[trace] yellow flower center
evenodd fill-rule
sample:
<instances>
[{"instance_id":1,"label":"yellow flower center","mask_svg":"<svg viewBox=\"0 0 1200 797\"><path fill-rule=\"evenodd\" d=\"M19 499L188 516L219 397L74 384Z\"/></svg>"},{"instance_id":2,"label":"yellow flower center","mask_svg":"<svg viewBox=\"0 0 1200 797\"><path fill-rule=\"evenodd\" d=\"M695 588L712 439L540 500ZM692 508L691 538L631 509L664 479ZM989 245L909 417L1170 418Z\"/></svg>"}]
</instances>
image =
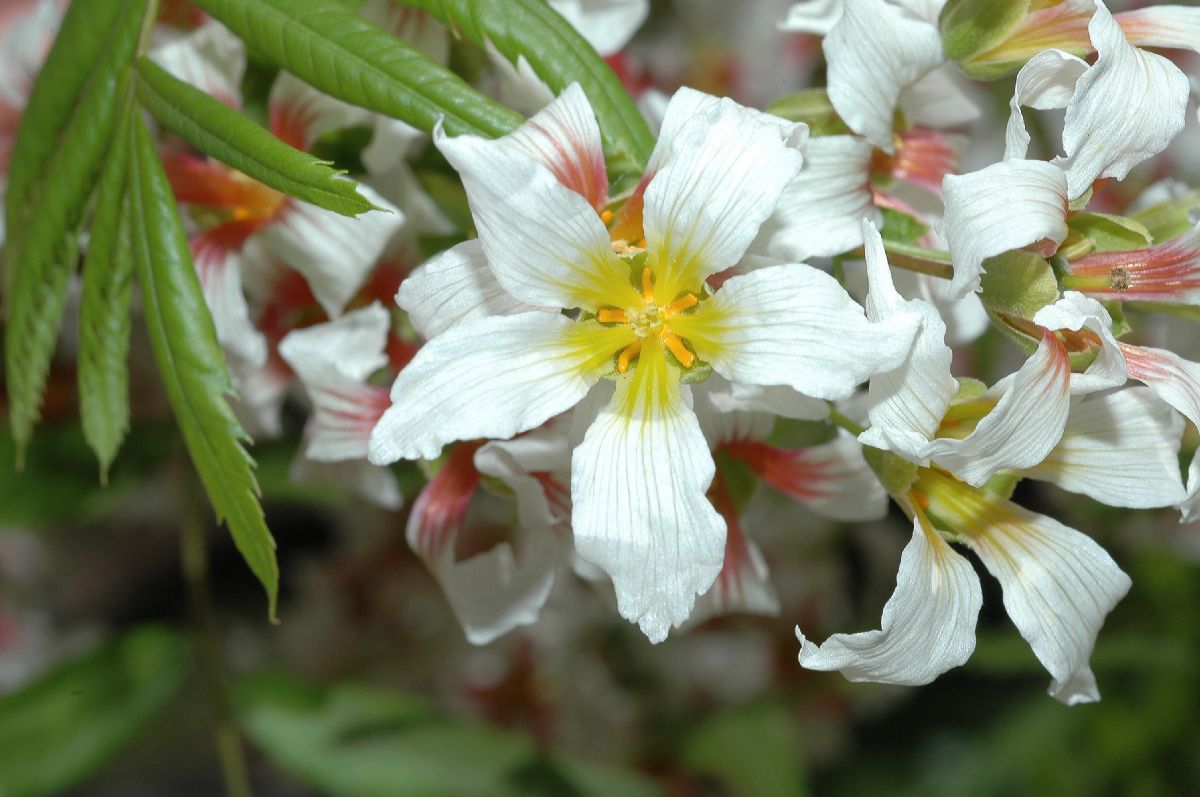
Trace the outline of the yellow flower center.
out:
<instances>
[{"instance_id":1,"label":"yellow flower center","mask_svg":"<svg viewBox=\"0 0 1200 797\"><path fill-rule=\"evenodd\" d=\"M653 269L647 265L642 272L642 305L628 307L622 310L614 307L601 308L597 314L597 320L603 324L627 325L637 338L618 354L617 369L619 373L625 373L634 359L640 354L644 341L652 336L659 338L667 349L684 368L691 368L697 357L684 339L670 329L670 319L699 304L699 298L693 293L685 293L661 308L655 301Z\"/></svg>"}]
</instances>

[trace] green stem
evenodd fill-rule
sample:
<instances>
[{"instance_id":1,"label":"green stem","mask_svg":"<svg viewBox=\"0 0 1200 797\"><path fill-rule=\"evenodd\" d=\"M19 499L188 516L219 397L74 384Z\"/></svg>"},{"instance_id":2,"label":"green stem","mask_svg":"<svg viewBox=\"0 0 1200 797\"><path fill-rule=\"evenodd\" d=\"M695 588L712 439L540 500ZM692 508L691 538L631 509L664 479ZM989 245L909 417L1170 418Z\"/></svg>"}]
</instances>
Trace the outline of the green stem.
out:
<instances>
[{"instance_id":1,"label":"green stem","mask_svg":"<svg viewBox=\"0 0 1200 797\"><path fill-rule=\"evenodd\" d=\"M160 0L149 0L143 20L138 43L137 56L145 55L148 51L155 26L157 22Z\"/></svg>"},{"instance_id":2,"label":"green stem","mask_svg":"<svg viewBox=\"0 0 1200 797\"><path fill-rule=\"evenodd\" d=\"M208 587L208 564L207 537L200 519L205 512L195 498L190 472L181 475L187 480L185 491L186 497L181 544L182 566L193 617L195 644L201 678L213 718L217 754L228 797L253 797L245 758L240 737L233 721L228 690L223 674L211 594ZM180 471L186 470L186 465L181 465Z\"/></svg>"},{"instance_id":3,"label":"green stem","mask_svg":"<svg viewBox=\"0 0 1200 797\"><path fill-rule=\"evenodd\" d=\"M954 270L949 253L939 250L930 249L884 240L884 248L888 255L888 263L892 266L949 280L954 277Z\"/></svg>"},{"instance_id":4,"label":"green stem","mask_svg":"<svg viewBox=\"0 0 1200 797\"><path fill-rule=\"evenodd\" d=\"M856 437L866 431L865 427L846 416L838 410L831 404L829 410L828 420L835 425L855 435Z\"/></svg>"}]
</instances>

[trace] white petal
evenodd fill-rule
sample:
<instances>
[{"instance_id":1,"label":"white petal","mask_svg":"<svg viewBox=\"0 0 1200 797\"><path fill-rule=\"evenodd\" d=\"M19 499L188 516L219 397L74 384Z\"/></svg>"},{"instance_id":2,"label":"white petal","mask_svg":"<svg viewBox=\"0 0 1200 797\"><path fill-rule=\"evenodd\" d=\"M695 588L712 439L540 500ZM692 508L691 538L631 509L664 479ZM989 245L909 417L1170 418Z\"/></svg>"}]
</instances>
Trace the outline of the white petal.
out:
<instances>
[{"instance_id":1,"label":"white petal","mask_svg":"<svg viewBox=\"0 0 1200 797\"><path fill-rule=\"evenodd\" d=\"M1117 15L1117 20L1129 41L1141 47L1189 49L1200 53L1200 8L1177 5L1162 5L1123 12Z\"/></svg>"},{"instance_id":2,"label":"white petal","mask_svg":"<svg viewBox=\"0 0 1200 797\"><path fill-rule=\"evenodd\" d=\"M901 555L896 590L883 608L880 630L851 634L836 634L819 646L808 641L797 626L796 632L801 644L799 663L810 670L840 670L849 680L914 685L929 683L946 671L964 663L975 649L974 631L982 600L980 582L968 560L957 554L936 533L924 531L919 521L914 521L913 536Z\"/></svg>"},{"instance_id":3,"label":"white petal","mask_svg":"<svg viewBox=\"0 0 1200 797\"><path fill-rule=\"evenodd\" d=\"M674 135L670 150L645 190L644 229L657 284L673 295L673 289L696 289L706 277L736 265L778 203L782 193L801 168L803 157L791 141L800 126L742 107L728 98L705 105L703 111L684 122ZM669 108L664 130L674 116Z\"/></svg>"},{"instance_id":4,"label":"white petal","mask_svg":"<svg viewBox=\"0 0 1200 797\"><path fill-rule=\"evenodd\" d=\"M822 420L829 416L829 406L827 402L807 396L786 385L765 386L730 383L729 390L711 394L710 399L720 412L733 412L737 411L766 413L798 420Z\"/></svg>"},{"instance_id":5,"label":"white petal","mask_svg":"<svg viewBox=\"0 0 1200 797\"><path fill-rule=\"evenodd\" d=\"M573 523L577 553L585 560L600 567L612 577L621 616L638 624L652 643L664 640L671 626L677 627L689 617L696 597L709 589L723 565L726 526L705 495L714 475L713 460L699 424L665 362L665 355L649 356L644 348L636 370L620 379L613 400L591 426L572 458Z\"/></svg>"},{"instance_id":6,"label":"white petal","mask_svg":"<svg viewBox=\"0 0 1200 797\"><path fill-rule=\"evenodd\" d=\"M835 109L850 128L884 151L892 153L894 116L902 92L945 60L938 28L882 0L844 0L843 15L822 43L828 65L828 95Z\"/></svg>"},{"instance_id":7,"label":"white petal","mask_svg":"<svg viewBox=\"0 0 1200 797\"><path fill-rule=\"evenodd\" d=\"M386 346L390 323L389 314L377 301L367 306L353 311L333 321L293 330L286 335L279 344L279 352L301 379L306 381L310 366L316 363L328 364L348 378L362 381L387 364Z\"/></svg>"},{"instance_id":8,"label":"white petal","mask_svg":"<svg viewBox=\"0 0 1200 797\"><path fill-rule=\"evenodd\" d=\"M811 510L822 516L845 522L861 522L881 519L886 515L889 496L864 458L862 445L850 433L840 430L835 439L829 443L796 452L795 464L807 472L809 476L804 490L808 495L792 495Z\"/></svg>"},{"instance_id":9,"label":"white petal","mask_svg":"<svg viewBox=\"0 0 1200 797\"><path fill-rule=\"evenodd\" d=\"M691 342L702 359L709 361L716 371L732 381L763 385L787 385L807 395L830 400L844 398L873 374L899 366L912 346L918 320L914 314L898 314L879 324L869 324L861 308L831 276L803 265L771 266L729 279L697 313L672 319L672 328Z\"/></svg>"},{"instance_id":10,"label":"white petal","mask_svg":"<svg viewBox=\"0 0 1200 797\"><path fill-rule=\"evenodd\" d=\"M1085 328L1097 334L1103 343L1092 362L1084 372L1071 374L1071 389L1073 393L1080 394L1102 390L1123 385L1127 380L1127 371L1124 357L1112 332L1112 321L1108 312L1099 302L1076 291L1066 291L1058 301L1039 310L1034 317L1034 323L1051 330L1064 330L1078 331Z\"/></svg>"},{"instance_id":11,"label":"white petal","mask_svg":"<svg viewBox=\"0 0 1200 797\"><path fill-rule=\"evenodd\" d=\"M880 235L869 221L863 221L863 230L868 277L870 288L865 304L868 321L879 322L900 314L917 314L920 318L920 326L910 354L898 368L871 377L869 392L871 404L869 415L871 428L858 438L863 444L894 451L923 465L927 463L914 455L914 446L923 445L934 436L959 386L951 373L952 350L944 343L946 327L935 308L922 300L904 300L895 289Z\"/></svg>"},{"instance_id":12,"label":"white petal","mask_svg":"<svg viewBox=\"0 0 1200 797\"><path fill-rule=\"evenodd\" d=\"M645 20L649 12L649 0L549 0L551 7L567 19L578 32L585 37L601 56L612 55L622 50Z\"/></svg>"},{"instance_id":13,"label":"white petal","mask_svg":"<svg viewBox=\"0 0 1200 797\"><path fill-rule=\"evenodd\" d=\"M969 293L961 298L954 296L949 282L939 277L901 270L892 274L893 280L902 295L925 300L936 308L946 326L946 340L950 346L966 345L973 342L991 328L991 322L977 294Z\"/></svg>"},{"instance_id":14,"label":"white petal","mask_svg":"<svg viewBox=\"0 0 1200 797\"><path fill-rule=\"evenodd\" d=\"M475 452L474 463L479 472L501 480L512 490L517 502L518 518L521 528L560 532L570 529L570 507L569 484L570 454L567 435L559 423L550 427L545 427L507 441L490 441Z\"/></svg>"},{"instance_id":15,"label":"white petal","mask_svg":"<svg viewBox=\"0 0 1200 797\"><path fill-rule=\"evenodd\" d=\"M790 5L786 19L777 25L779 30L789 32L800 32L823 36L827 35L842 16L843 0L806 0Z\"/></svg>"},{"instance_id":16,"label":"white petal","mask_svg":"<svg viewBox=\"0 0 1200 797\"><path fill-rule=\"evenodd\" d=\"M445 442L482 438L508 438L532 428L577 404L601 374L573 355L572 346L582 327L560 315L543 313L481 318L458 325L424 345L398 376L390 392L393 403L371 435L370 460L381 465L401 459L436 458ZM607 357L603 367L611 367L611 359Z\"/></svg>"},{"instance_id":17,"label":"white petal","mask_svg":"<svg viewBox=\"0 0 1200 797\"><path fill-rule=\"evenodd\" d=\"M735 613L778 616L780 608L778 593L770 578L766 562L759 548L742 530L735 515L732 519L726 513L727 539L723 566L711 588L698 599L691 615L691 622L701 622L712 617Z\"/></svg>"},{"instance_id":18,"label":"white petal","mask_svg":"<svg viewBox=\"0 0 1200 797\"><path fill-rule=\"evenodd\" d=\"M149 56L164 69L180 80L184 81L235 107L241 106L241 82L245 72L246 60L245 48L241 40L218 21L210 19L198 28L153 50Z\"/></svg>"},{"instance_id":19,"label":"white petal","mask_svg":"<svg viewBox=\"0 0 1200 797\"><path fill-rule=\"evenodd\" d=\"M981 113L954 63L945 63L927 74L907 89L900 98L900 107L910 124L937 129L945 129L963 126L979 120Z\"/></svg>"},{"instance_id":20,"label":"white petal","mask_svg":"<svg viewBox=\"0 0 1200 797\"><path fill-rule=\"evenodd\" d=\"M370 175L383 172L391 168L398 162L407 162L407 156L416 155L414 151L421 142L427 141L427 134L403 121L374 115L371 142L362 151L362 162ZM389 6L392 0L387 0Z\"/></svg>"},{"instance_id":21,"label":"white petal","mask_svg":"<svg viewBox=\"0 0 1200 797\"><path fill-rule=\"evenodd\" d=\"M1046 333L1037 349L1016 374L998 384L988 395L1002 394L996 406L980 420L972 433L962 439L936 439L924 450L926 455L967 483L980 487L999 470L1029 468L1042 461L1059 441L1067 420L1070 402L1070 361L1064 348L1053 335Z\"/></svg>"},{"instance_id":22,"label":"white petal","mask_svg":"<svg viewBox=\"0 0 1200 797\"><path fill-rule=\"evenodd\" d=\"M502 104L525 116L532 116L553 102L555 97L554 92L544 80L537 74L524 55L518 55L515 64L502 54L489 42L486 48L489 63L491 68L484 91Z\"/></svg>"},{"instance_id":23,"label":"white petal","mask_svg":"<svg viewBox=\"0 0 1200 797\"><path fill-rule=\"evenodd\" d=\"M1038 515L1008 502L999 502L1002 514L988 518L985 532L963 538L1002 584L1005 609L1052 677L1050 694L1068 705L1099 700L1099 694L1088 663L1103 619L1128 590L1132 582L1105 551L1089 537L1050 518Z\"/></svg>"},{"instance_id":24,"label":"white petal","mask_svg":"<svg viewBox=\"0 0 1200 797\"><path fill-rule=\"evenodd\" d=\"M230 357L227 363L237 396L230 404L242 426L253 439L276 438L283 434L282 419L282 406L294 376L280 361L269 358L264 366L251 365L236 357Z\"/></svg>"},{"instance_id":25,"label":"white petal","mask_svg":"<svg viewBox=\"0 0 1200 797\"><path fill-rule=\"evenodd\" d=\"M693 409L706 439L714 450L724 443L743 440L762 440L770 434L776 420L770 413L736 408L736 401L731 394L736 386L714 374L709 379L693 388Z\"/></svg>"},{"instance_id":26,"label":"white petal","mask_svg":"<svg viewBox=\"0 0 1200 797\"><path fill-rule=\"evenodd\" d=\"M1069 419L1060 442L1041 463L1023 475L1052 482L1066 490L1087 495L1109 506L1146 508L1177 505L1185 496L1178 459L1183 423L1181 416L1155 396L1153 391L1141 386L1073 398Z\"/></svg>"},{"instance_id":27,"label":"white petal","mask_svg":"<svg viewBox=\"0 0 1200 797\"><path fill-rule=\"evenodd\" d=\"M1014 159L994 164L981 170L963 175L946 175L943 184L946 213L938 229L946 241L954 263L953 292L959 296L978 290L985 258L1047 240L1057 245L1066 237L1067 189L1066 178L1061 170L1045 162Z\"/></svg>"},{"instance_id":28,"label":"white petal","mask_svg":"<svg viewBox=\"0 0 1200 797\"><path fill-rule=\"evenodd\" d=\"M290 202L276 219L252 238L248 244L247 256L259 259L277 259L304 275L319 302L330 317L337 317L351 298L356 294L376 264L388 243L405 222L400 211L367 186L360 186L359 191L363 197L384 210L372 210L358 217L347 217L304 202Z\"/></svg>"},{"instance_id":29,"label":"white petal","mask_svg":"<svg viewBox=\"0 0 1200 797\"><path fill-rule=\"evenodd\" d=\"M289 469L289 480L299 484L336 485L384 509L397 510L403 506L404 499L395 476L388 467L372 465L363 458L343 461L329 462L321 461L301 455L294 459Z\"/></svg>"},{"instance_id":30,"label":"white petal","mask_svg":"<svg viewBox=\"0 0 1200 797\"><path fill-rule=\"evenodd\" d=\"M783 193L774 213L764 225L755 249L800 263L811 257L831 256L849 251L862 244L862 220L867 217L880 224L881 217L873 202L869 181L869 170L873 149L867 141L854 136L821 136L808 142L805 166Z\"/></svg>"},{"instance_id":31,"label":"white petal","mask_svg":"<svg viewBox=\"0 0 1200 797\"><path fill-rule=\"evenodd\" d=\"M1010 102L1010 116L1007 126L1004 159L1026 158L1030 141L1021 108L1025 106L1041 110L1066 108L1074 93L1077 82L1088 68L1088 64L1078 57L1056 49L1050 49L1037 54L1022 67L1017 76L1015 90Z\"/></svg>"},{"instance_id":32,"label":"white petal","mask_svg":"<svg viewBox=\"0 0 1200 797\"><path fill-rule=\"evenodd\" d=\"M595 210L584 197L563 185L545 165L529 155L525 145L507 136L493 141L471 136L448 137L438 128L435 132L435 143L461 176L484 251L500 284L512 295L528 303L546 307L584 307L593 310L611 301L604 298L606 286L618 277L626 283L628 270L614 255L608 233ZM525 125L550 124L555 117L554 104L570 101L561 97Z\"/></svg>"},{"instance_id":33,"label":"white petal","mask_svg":"<svg viewBox=\"0 0 1200 797\"><path fill-rule=\"evenodd\" d=\"M324 134L346 128L373 125L375 116L372 112L343 102L319 91L288 72L281 72L272 86L268 101L271 129L274 134L296 148L307 150Z\"/></svg>"},{"instance_id":34,"label":"white petal","mask_svg":"<svg viewBox=\"0 0 1200 797\"><path fill-rule=\"evenodd\" d=\"M450 44L448 30L428 13L409 7L400 6L392 0L367 0L359 11L360 15L425 54L436 63L443 66L448 63Z\"/></svg>"},{"instance_id":35,"label":"white petal","mask_svg":"<svg viewBox=\"0 0 1200 797\"><path fill-rule=\"evenodd\" d=\"M5 111L4 105L15 112L23 109L36 77L58 30L64 11L64 4L58 0L37 0L33 2L18 3L0 12L0 119Z\"/></svg>"},{"instance_id":36,"label":"white petal","mask_svg":"<svg viewBox=\"0 0 1200 797\"><path fill-rule=\"evenodd\" d=\"M515 299L502 288L491 270L479 241L475 239L461 243L427 261L404 279L396 297L397 304L408 313L413 325L422 336L429 340L463 321L494 315L510 315L539 309Z\"/></svg>"},{"instance_id":37,"label":"white petal","mask_svg":"<svg viewBox=\"0 0 1200 797\"><path fill-rule=\"evenodd\" d=\"M1072 199L1081 195L1099 178L1123 179L1135 165L1164 150L1183 126L1189 94L1188 80L1176 66L1161 56L1137 49L1130 44L1104 5L1098 2L1089 26L1089 34L1099 55L1095 64L1079 79L1074 96L1066 111L1063 136L1064 157L1054 159L1067 171L1069 195Z\"/></svg>"},{"instance_id":38,"label":"white petal","mask_svg":"<svg viewBox=\"0 0 1200 797\"><path fill-rule=\"evenodd\" d=\"M224 349L251 366L262 367L267 359L267 340L253 323L242 285L243 253L227 247L216 238L203 235L191 241L194 263L203 293L213 319L219 341Z\"/></svg>"}]
</instances>

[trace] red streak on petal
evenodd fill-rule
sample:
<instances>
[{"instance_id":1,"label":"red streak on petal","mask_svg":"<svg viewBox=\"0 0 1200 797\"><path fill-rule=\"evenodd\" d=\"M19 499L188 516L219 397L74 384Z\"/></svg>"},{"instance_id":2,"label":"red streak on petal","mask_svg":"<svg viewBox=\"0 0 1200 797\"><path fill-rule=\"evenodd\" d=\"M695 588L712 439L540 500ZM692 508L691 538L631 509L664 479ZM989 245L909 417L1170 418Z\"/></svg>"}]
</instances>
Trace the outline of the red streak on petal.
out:
<instances>
[{"instance_id":1,"label":"red streak on petal","mask_svg":"<svg viewBox=\"0 0 1200 797\"><path fill-rule=\"evenodd\" d=\"M915 128L899 133L895 139L895 153L890 155L877 150L872 161L872 172L877 175L883 175L915 184L941 197L943 178L948 174L958 174L958 156L949 136L942 132L923 128Z\"/></svg>"},{"instance_id":2,"label":"red streak on petal","mask_svg":"<svg viewBox=\"0 0 1200 797\"><path fill-rule=\"evenodd\" d=\"M261 224L270 221L286 208L287 200L285 195L214 162L186 154L176 153L164 158L164 167L177 201L229 212L239 221L253 220Z\"/></svg>"},{"instance_id":3,"label":"red streak on petal","mask_svg":"<svg viewBox=\"0 0 1200 797\"><path fill-rule=\"evenodd\" d=\"M440 470L422 490L412 510L417 519L418 527L416 545L418 554L429 563L435 562L453 544L464 524L471 499L480 482L480 475L474 464L474 455L483 441L470 441L456 446Z\"/></svg>"},{"instance_id":4,"label":"red streak on petal","mask_svg":"<svg viewBox=\"0 0 1200 797\"><path fill-rule=\"evenodd\" d=\"M608 197L608 179L602 150L590 151L583 141L571 140L568 145L564 145L562 137L543 127L536 121L532 119L526 124L539 134L539 138L553 149L554 156L546 165L563 185L582 196L599 212L606 206Z\"/></svg>"},{"instance_id":5,"label":"red streak on petal","mask_svg":"<svg viewBox=\"0 0 1200 797\"><path fill-rule=\"evenodd\" d=\"M747 544L733 499L723 476L718 468L708 495L714 506L726 523L726 537L725 556L722 569L719 573L713 588L713 596L721 606L728 606L741 592L741 575L749 556Z\"/></svg>"},{"instance_id":6,"label":"red streak on petal","mask_svg":"<svg viewBox=\"0 0 1200 797\"><path fill-rule=\"evenodd\" d=\"M540 483L545 497L556 521L555 525L558 530L564 533L569 530L572 506L569 487L561 482L552 474L548 472L532 472L531 475Z\"/></svg>"},{"instance_id":7,"label":"red streak on petal","mask_svg":"<svg viewBox=\"0 0 1200 797\"><path fill-rule=\"evenodd\" d=\"M1072 277L1097 279L1107 282L1109 287L1096 289L1083 288L1084 292L1106 299L1134 299L1168 301L1188 300L1195 291L1200 290L1200 233L1192 232L1158 245L1134 250L1091 254L1071 263Z\"/></svg>"},{"instance_id":8,"label":"red streak on petal","mask_svg":"<svg viewBox=\"0 0 1200 797\"><path fill-rule=\"evenodd\" d=\"M810 451L781 449L759 441L749 440L736 440L722 445L720 449L733 457L744 462L768 484L775 489L800 501L811 501L826 497L829 493L825 483L836 475L832 472L837 464L833 459L823 459L813 455Z\"/></svg>"}]
</instances>

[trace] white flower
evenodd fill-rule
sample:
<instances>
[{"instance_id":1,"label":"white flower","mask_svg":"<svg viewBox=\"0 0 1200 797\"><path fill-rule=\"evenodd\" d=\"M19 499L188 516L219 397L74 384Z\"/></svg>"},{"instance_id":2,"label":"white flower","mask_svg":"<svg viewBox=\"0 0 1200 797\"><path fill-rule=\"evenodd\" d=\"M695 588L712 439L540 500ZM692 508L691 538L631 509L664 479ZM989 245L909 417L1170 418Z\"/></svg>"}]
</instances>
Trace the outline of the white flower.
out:
<instances>
[{"instance_id":1,"label":"white flower","mask_svg":"<svg viewBox=\"0 0 1200 797\"><path fill-rule=\"evenodd\" d=\"M782 265L731 278L711 293L706 278L735 266L800 165L804 128L696 92L682 89L672 100L645 178L615 218L607 209L607 182L598 128L582 91L575 85L511 135L494 141L435 133L435 141L463 178L490 274L466 280L480 296L494 296L493 282L510 295L509 316L457 305L442 328L395 380L391 408L372 434L370 457L376 462L435 457L449 440L511 437L573 407L602 377L616 380L615 395L588 429L572 458L573 525L578 553L613 577L620 611L657 642L687 617L696 595L708 589L722 566L726 526L704 495L713 477L713 462L682 379L706 366L734 382L786 386L823 400L843 398L872 373L900 362L911 343L915 319L903 316L875 326L831 277L802 265ZM399 297L403 307L416 309L424 301L415 289ZM447 296L433 284L426 275L429 296Z\"/></svg>"}]
</instances>

